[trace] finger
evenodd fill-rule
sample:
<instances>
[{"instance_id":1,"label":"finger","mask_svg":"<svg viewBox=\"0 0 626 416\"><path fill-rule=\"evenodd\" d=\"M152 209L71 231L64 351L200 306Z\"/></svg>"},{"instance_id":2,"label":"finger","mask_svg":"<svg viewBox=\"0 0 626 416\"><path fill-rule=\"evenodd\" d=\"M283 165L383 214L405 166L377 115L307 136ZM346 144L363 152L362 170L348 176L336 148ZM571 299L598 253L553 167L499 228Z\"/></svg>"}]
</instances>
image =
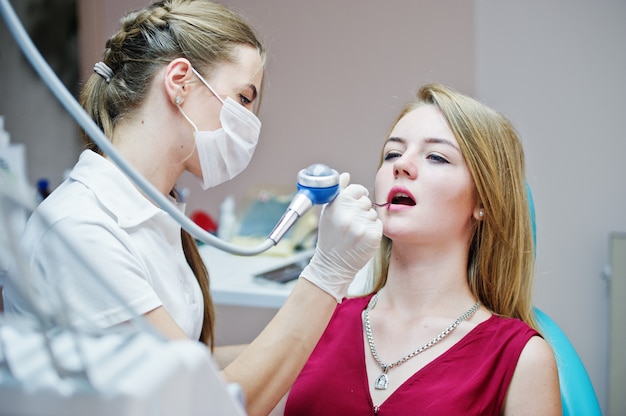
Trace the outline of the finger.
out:
<instances>
[{"instance_id":1,"label":"finger","mask_svg":"<svg viewBox=\"0 0 626 416\"><path fill-rule=\"evenodd\" d=\"M354 218L369 223L373 222L378 220L378 216L377 212L370 207L369 209L365 209L359 210L353 213Z\"/></svg>"},{"instance_id":2,"label":"finger","mask_svg":"<svg viewBox=\"0 0 626 416\"><path fill-rule=\"evenodd\" d=\"M351 198L357 200L363 196L367 197L369 195L369 191L364 186L357 184L350 184L339 194L345 198Z\"/></svg>"},{"instance_id":3,"label":"finger","mask_svg":"<svg viewBox=\"0 0 626 416\"><path fill-rule=\"evenodd\" d=\"M344 172L340 174L339 179L339 186L340 190L343 190L344 189L349 185L350 181L350 175L348 172Z\"/></svg>"},{"instance_id":4,"label":"finger","mask_svg":"<svg viewBox=\"0 0 626 416\"><path fill-rule=\"evenodd\" d=\"M370 208L369 210L364 213L364 217L367 219L371 221L380 221L378 218L378 214L375 210Z\"/></svg>"},{"instance_id":5,"label":"finger","mask_svg":"<svg viewBox=\"0 0 626 416\"><path fill-rule=\"evenodd\" d=\"M368 196L364 195L358 199L360 208L366 211L369 211L371 208L372 210L372 203Z\"/></svg>"}]
</instances>

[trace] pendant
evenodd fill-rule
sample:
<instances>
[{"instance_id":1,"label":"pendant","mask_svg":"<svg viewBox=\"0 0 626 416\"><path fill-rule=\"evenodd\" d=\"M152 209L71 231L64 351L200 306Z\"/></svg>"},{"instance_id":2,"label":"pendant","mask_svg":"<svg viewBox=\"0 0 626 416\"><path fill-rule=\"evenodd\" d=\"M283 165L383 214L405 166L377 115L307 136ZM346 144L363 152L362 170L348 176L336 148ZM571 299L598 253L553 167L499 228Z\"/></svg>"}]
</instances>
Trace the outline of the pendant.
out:
<instances>
[{"instance_id":1,"label":"pendant","mask_svg":"<svg viewBox=\"0 0 626 416\"><path fill-rule=\"evenodd\" d=\"M386 390L388 386L389 383L387 374L383 373L376 379L374 387L378 390Z\"/></svg>"}]
</instances>

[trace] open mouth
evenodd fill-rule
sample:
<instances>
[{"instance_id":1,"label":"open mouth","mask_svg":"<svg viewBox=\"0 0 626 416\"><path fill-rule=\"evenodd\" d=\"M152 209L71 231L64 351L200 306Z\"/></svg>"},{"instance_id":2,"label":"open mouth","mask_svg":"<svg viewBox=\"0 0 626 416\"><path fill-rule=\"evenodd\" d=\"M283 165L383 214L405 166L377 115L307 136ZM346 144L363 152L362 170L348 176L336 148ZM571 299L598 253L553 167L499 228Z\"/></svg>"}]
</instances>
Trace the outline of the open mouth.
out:
<instances>
[{"instance_id":1,"label":"open mouth","mask_svg":"<svg viewBox=\"0 0 626 416\"><path fill-rule=\"evenodd\" d=\"M400 205L415 206L416 204L415 200L410 196L404 193L399 192L399 193L394 194L392 198L390 199L390 203L396 205Z\"/></svg>"}]
</instances>

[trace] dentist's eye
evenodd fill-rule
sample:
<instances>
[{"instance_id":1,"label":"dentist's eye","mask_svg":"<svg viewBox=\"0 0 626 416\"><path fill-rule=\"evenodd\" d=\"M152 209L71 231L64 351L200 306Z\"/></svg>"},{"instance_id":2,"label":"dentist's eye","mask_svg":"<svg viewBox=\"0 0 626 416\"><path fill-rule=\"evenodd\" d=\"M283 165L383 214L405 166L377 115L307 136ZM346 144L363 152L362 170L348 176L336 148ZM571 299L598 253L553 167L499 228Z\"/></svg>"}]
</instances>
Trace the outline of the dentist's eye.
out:
<instances>
[{"instance_id":1,"label":"dentist's eye","mask_svg":"<svg viewBox=\"0 0 626 416\"><path fill-rule=\"evenodd\" d=\"M251 104L253 102L244 95L240 95L240 101L242 105L246 106Z\"/></svg>"},{"instance_id":2,"label":"dentist's eye","mask_svg":"<svg viewBox=\"0 0 626 416\"><path fill-rule=\"evenodd\" d=\"M240 103L244 106L248 106L252 104L252 101L244 95L240 94L239 96L240 100Z\"/></svg>"},{"instance_id":3,"label":"dentist's eye","mask_svg":"<svg viewBox=\"0 0 626 416\"><path fill-rule=\"evenodd\" d=\"M386 153L385 154L383 160L386 161L388 161L396 159L402 156L402 155L400 152L396 151L390 151Z\"/></svg>"}]
</instances>

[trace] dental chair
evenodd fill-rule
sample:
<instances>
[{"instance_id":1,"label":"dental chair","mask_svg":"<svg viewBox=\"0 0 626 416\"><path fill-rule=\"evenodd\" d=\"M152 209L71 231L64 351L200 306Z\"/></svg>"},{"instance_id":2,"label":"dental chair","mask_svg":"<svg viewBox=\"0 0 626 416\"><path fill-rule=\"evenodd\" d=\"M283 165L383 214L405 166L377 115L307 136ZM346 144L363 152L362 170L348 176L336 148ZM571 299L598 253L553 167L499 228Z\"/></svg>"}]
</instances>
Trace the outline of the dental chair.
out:
<instances>
[{"instance_id":1,"label":"dental chair","mask_svg":"<svg viewBox=\"0 0 626 416\"><path fill-rule=\"evenodd\" d=\"M554 351L558 369L562 404L562 416L602 416L600 406L591 381L582 361L571 343L565 334L553 320L538 308L534 307L535 316L542 334L552 347ZM534 203L530 189L527 185L534 245L536 248L536 225Z\"/></svg>"},{"instance_id":2,"label":"dental chair","mask_svg":"<svg viewBox=\"0 0 626 416\"><path fill-rule=\"evenodd\" d=\"M535 307L535 316L543 335L553 348L555 354L559 375L563 416L602 416L600 406L592 384L583 363L566 335L554 321L541 310Z\"/></svg>"}]
</instances>

